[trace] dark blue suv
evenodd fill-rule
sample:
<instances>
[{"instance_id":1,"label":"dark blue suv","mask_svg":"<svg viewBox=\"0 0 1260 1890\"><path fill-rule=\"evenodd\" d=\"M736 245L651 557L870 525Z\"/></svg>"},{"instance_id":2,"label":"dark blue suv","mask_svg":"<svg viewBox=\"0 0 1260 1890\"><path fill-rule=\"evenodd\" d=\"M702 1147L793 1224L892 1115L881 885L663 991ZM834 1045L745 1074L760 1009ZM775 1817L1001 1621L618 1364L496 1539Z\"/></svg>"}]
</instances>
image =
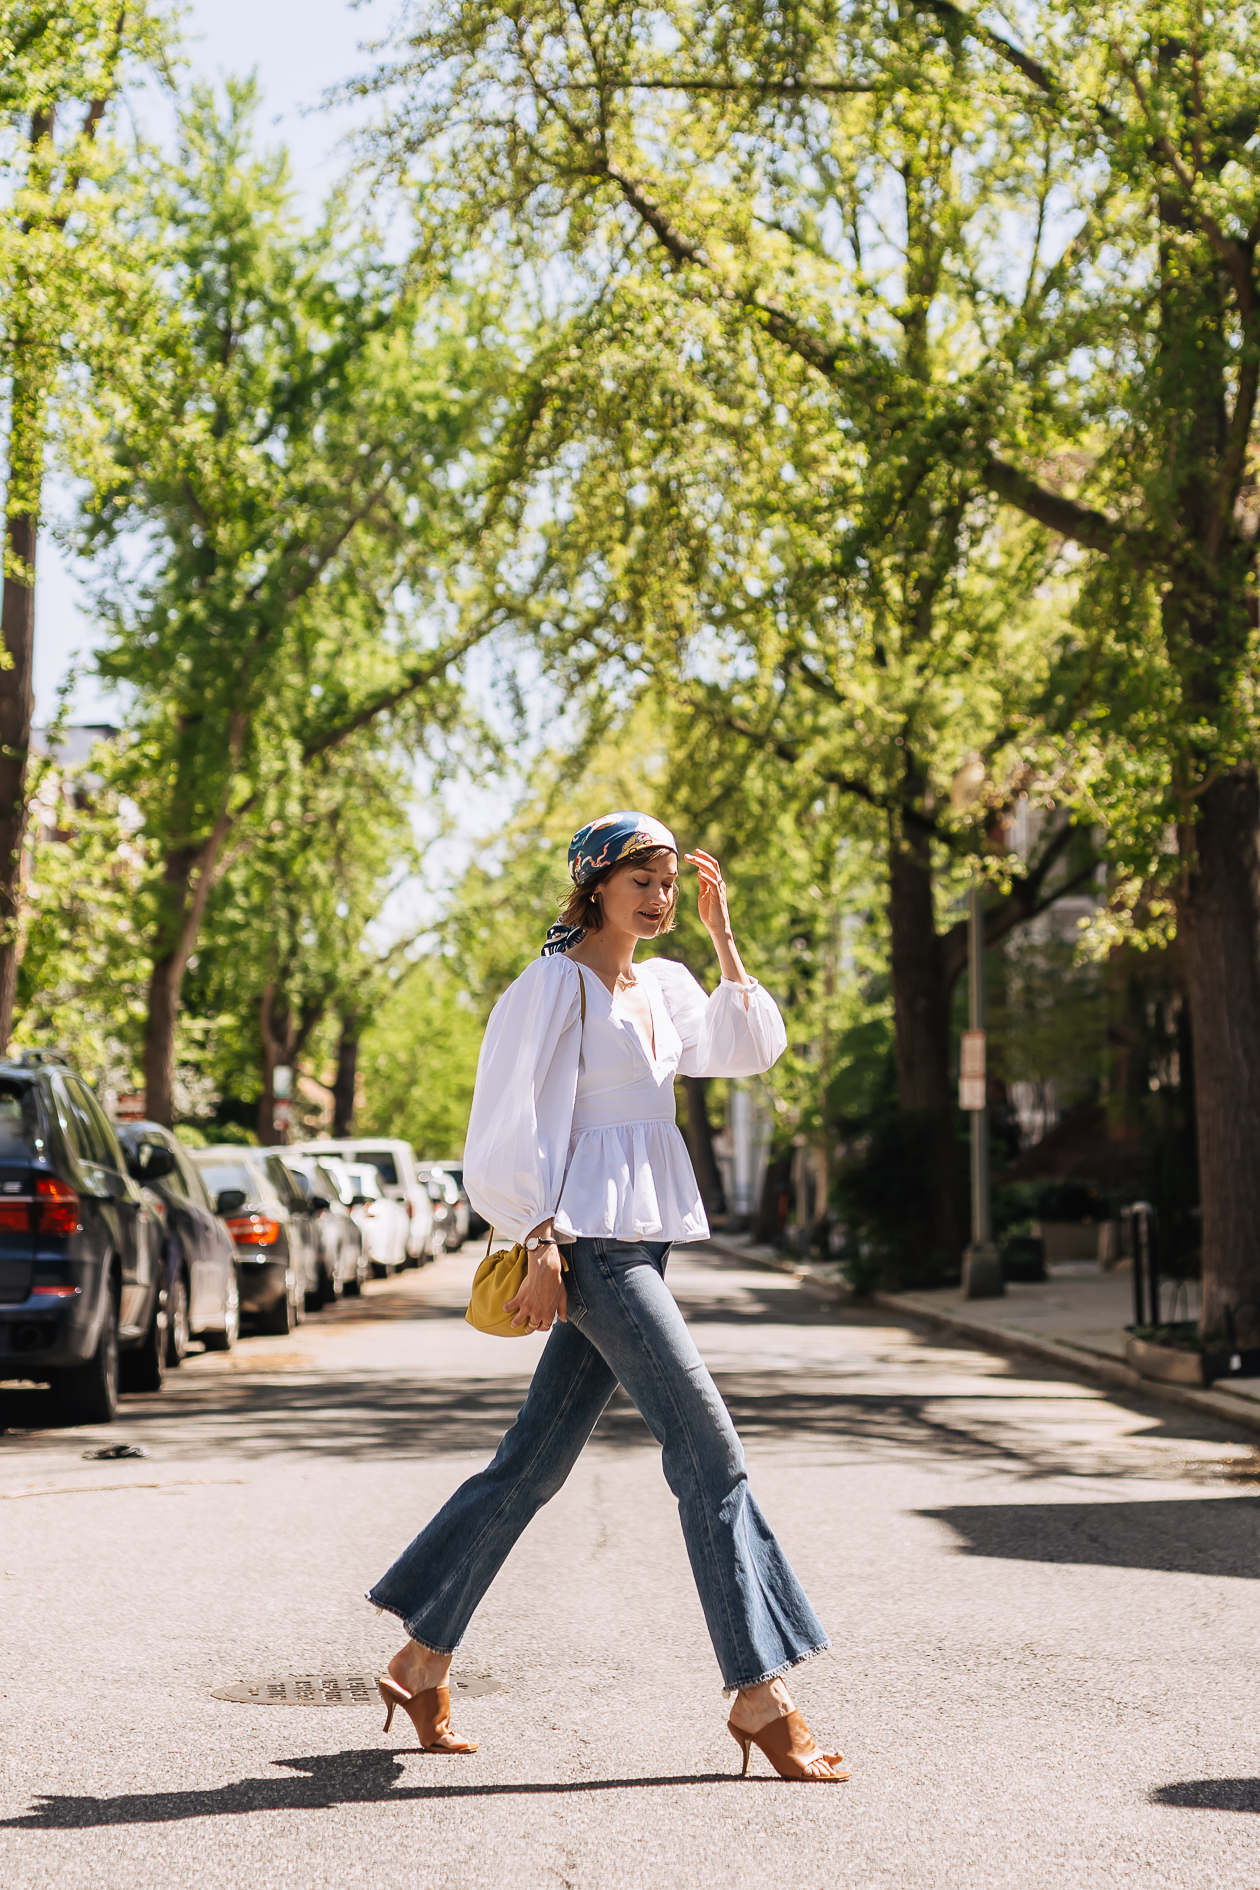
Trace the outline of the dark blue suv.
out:
<instances>
[{"instance_id":1,"label":"dark blue suv","mask_svg":"<svg viewBox=\"0 0 1260 1890\"><path fill-rule=\"evenodd\" d=\"M165 1287L159 1229L126 1165L113 1127L87 1084L58 1058L31 1052L0 1062L0 1379L22 1379L52 1385L61 1422L106 1423L115 1416L121 1364L126 1389L157 1389L161 1382L165 1335Z\"/></svg>"}]
</instances>

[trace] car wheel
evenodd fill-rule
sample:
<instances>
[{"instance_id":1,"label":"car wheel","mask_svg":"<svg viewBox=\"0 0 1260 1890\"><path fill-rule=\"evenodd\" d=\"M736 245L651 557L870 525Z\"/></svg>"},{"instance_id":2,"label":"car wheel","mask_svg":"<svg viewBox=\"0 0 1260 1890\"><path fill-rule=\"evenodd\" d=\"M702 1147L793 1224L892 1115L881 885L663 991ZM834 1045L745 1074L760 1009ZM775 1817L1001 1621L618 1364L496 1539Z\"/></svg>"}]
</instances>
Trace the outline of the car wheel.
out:
<instances>
[{"instance_id":1,"label":"car wheel","mask_svg":"<svg viewBox=\"0 0 1260 1890\"><path fill-rule=\"evenodd\" d=\"M303 1321L306 1312L307 1298L305 1287L299 1284L296 1271L293 1272L290 1290L290 1312L292 1324L295 1329Z\"/></svg>"},{"instance_id":2,"label":"car wheel","mask_svg":"<svg viewBox=\"0 0 1260 1890\"><path fill-rule=\"evenodd\" d=\"M107 1296L107 1303L96 1351L92 1358L80 1366L58 1372L52 1383L58 1419L64 1424L97 1424L113 1422L117 1409L119 1361L117 1322L117 1308L111 1291Z\"/></svg>"},{"instance_id":3,"label":"car wheel","mask_svg":"<svg viewBox=\"0 0 1260 1890\"><path fill-rule=\"evenodd\" d=\"M120 1389L129 1392L150 1393L160 1391L165 1377L167 1340L166 1323L161 1307L159 1294L155 1294L154 1304L146 1334L139 1347L123 1353L119 1361Z\"/></svg>"},{"instance_id":4,"label":"car wheel","mask_svg":"<svg viewBox=\"0 0 1260 1890\"><path fill-rule=\"evenodd\" d=\"M285 1292L265 1311L259 1314L256 1322L259 1331L267 1334L280 1336L287 1335L294 1328L292 1291L286 1286Z\"/></svg>"},{"instance_id":5,"label":"car wheel","mask_svg":"<svg viewBox=\"0 0 1260 1890\"><path fill-rule=\"evenodd\" d=\"M361 1246L355 1253L355 1272L345 1283L344 1290L347 1296L360 1297L364 1283L369 1276L369 1266Z\"/></svg>"},{"instance_id":6,"label":"car wheel","mask_svg":"<svg viewBox=\"0 0 1260 1890\"><path fill-rule=\"evenodd\" d=\"M181 1265L168 1289L166 1346L166 1363L168 1368L178 1367L186 1356L190 1341L189 1308L189 1292L187 1278Z\"/></svg>"},{"instance_id":7,"label":"car wheel","mask_svg":"<svg viewBox=\"0 0 1260 1890\"><path fill-rule=\"evenodd\" d=\"M224 1325L222 1329L211 1330L203 1335L205 1345L208 1351L232 1351L239 1336L240 1326L240 1308L239 1289L234 1263L229 1270L229 1280L224 1309Z\"/></svg>"},{"instance_id":8,"label":"car wheel","mask_svg":"<svg viewBox=\"0 0 1260 1890\"><path fill-rule=\"evenodd\" d=\"M327 1275L321 1262L317 1267L314 1288L305 1291L303 1297L303 1309L305 1313L310 1314L320 1311L332 1295L328 1289Z\"/></svg>"}]
</instances>

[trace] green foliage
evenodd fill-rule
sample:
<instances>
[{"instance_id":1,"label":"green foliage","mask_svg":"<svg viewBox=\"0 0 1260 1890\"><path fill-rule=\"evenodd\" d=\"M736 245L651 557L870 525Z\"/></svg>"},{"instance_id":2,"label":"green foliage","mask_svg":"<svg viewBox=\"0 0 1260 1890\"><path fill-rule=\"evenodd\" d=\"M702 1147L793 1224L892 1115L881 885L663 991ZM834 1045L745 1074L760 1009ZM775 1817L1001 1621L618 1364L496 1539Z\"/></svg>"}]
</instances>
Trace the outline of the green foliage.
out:
<instances>
[{"instance_id":1,"label":"green foliage","mask_svg":"<svg viewBox=\"0 0 1260 1890\"><path fill-rule=\"evenodd\" d=\"M136 912L137 893L145 871L144 853L117 792L95 769L67 770L55 767L46 774L29 859L22 958L19 964L16 1045L61 1049L103 1094L133 1087L143 1032L148 961Z\"/></svg>"},{"instance_id":2,"label":"green foliage","mask_svg":"<svg viewBox=\"0 0 1260 1890\"><path fill-rule=\"evenodd\" d=\"M422 1158L453 1158L462 1152L484 1020L446 960L428 957L406 970L376 1009L361 1044L359 1067L365 1084L365 1105L357 1117L358 1131L406 1137Z\"/></svg>"}]
</instances>

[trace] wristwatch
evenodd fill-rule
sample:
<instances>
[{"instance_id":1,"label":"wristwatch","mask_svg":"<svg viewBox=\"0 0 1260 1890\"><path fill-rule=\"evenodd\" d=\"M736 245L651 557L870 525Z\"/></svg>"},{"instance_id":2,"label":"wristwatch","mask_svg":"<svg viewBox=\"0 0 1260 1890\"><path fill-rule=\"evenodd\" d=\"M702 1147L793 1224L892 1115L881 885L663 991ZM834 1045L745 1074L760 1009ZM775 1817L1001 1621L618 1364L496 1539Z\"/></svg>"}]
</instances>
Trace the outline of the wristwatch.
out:
<instances>
[{"instance_id":1,"label":"wristwatch","mask_svg":"<svg viewBox=\"0 0 1260 1890\"><path fill-rule=\"evenodd\" d=\"M531 1235L524 1242L524 1246L527 1252L532 1253L541 1247L554 1243L552 1237L545 1238Z\"/></svg>"}]
</instances>

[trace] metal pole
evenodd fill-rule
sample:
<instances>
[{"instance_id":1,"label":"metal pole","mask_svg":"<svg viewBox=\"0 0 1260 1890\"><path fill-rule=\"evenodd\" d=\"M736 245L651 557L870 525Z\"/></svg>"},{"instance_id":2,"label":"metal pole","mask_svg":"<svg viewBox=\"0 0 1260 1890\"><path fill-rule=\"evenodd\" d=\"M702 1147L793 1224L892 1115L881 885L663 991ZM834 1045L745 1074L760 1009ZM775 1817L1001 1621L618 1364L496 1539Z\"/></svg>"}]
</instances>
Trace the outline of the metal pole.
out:
<instances>
[{"instance_id":1,"label":"metal pole","mask_svg":"<svg viewBox=\"0 0 1260 1890\"><path fill-rule=\"evenodd\" d=\"M1001 1296L1005 1289L1000 1257L992 1239L987 1098L984 1077L974 1093L979 1106L971 1108L971 1177L972 1241L964 1256L962 1278L964 1298ZM970 889L969 905L968 960L969 984L969 1021L973 1040L981 1045L982 1068L987 1069L986 1012L984 968L983 915L980 884L977 880Z\"/></svg>"},{"instance_id":2,"label":"metal pole","mask_svg":"<svg viewBox=\"0 0 1260 1890\"><path fill-rule=\"evenodd\" d=\"M985 1105L971 1112L971 1164L972 1236L973 1246L991 1241L988 1114L986 1097ZM969 1022L971 1031L985 1033L987 1024L981 898L979 884L971 887L969 900L968 970L969 974Z\"/></svg>"}]
</instances>

